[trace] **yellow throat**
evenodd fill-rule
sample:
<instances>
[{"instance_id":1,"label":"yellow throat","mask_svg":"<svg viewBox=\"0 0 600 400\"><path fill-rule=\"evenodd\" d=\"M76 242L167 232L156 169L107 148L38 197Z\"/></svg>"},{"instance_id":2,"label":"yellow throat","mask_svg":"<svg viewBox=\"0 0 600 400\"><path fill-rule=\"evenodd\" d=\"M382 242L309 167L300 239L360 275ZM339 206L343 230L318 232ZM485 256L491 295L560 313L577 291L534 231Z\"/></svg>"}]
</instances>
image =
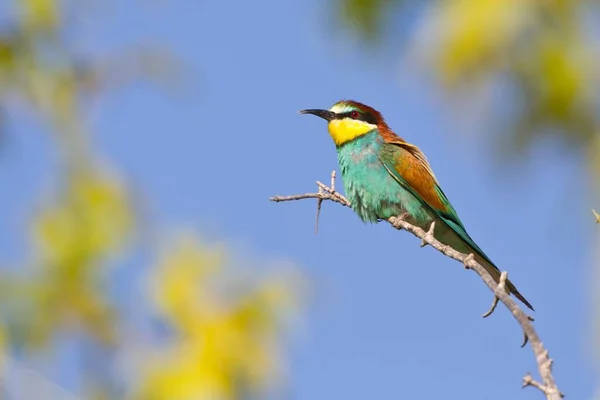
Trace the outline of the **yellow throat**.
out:
<instances>
[{"instance_id":1,"label":"yellow throat","mask_svg":"<svg viewBox=\"0 0 600 400\"><path fill-rule=\"evenodd\" d=\"M351 141L372 131L377 128L377 126L364 121L347 118L342 119L335 119L329 122L328 127L329 132L336 145L339 146L347 142Z\"/></svg>"}]
</instances>

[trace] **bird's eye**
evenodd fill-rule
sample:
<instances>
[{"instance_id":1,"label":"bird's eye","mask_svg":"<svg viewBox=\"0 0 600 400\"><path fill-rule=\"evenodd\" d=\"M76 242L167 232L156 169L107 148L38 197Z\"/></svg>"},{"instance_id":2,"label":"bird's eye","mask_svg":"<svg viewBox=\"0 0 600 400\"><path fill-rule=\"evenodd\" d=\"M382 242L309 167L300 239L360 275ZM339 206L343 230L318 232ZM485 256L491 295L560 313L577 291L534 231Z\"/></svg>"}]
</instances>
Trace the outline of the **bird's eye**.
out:
<instances>
[{"instance_id":1,"label":"bird's eye","mask_svg":"<svg viewBox=\"0 0 600 400\"><path fill-rule=\"evenodd\" d=\"M356 111L352 111L350 114L351 118L356 119L360 118L359 117L359 113Z\"/></svg>"}]
</instances>

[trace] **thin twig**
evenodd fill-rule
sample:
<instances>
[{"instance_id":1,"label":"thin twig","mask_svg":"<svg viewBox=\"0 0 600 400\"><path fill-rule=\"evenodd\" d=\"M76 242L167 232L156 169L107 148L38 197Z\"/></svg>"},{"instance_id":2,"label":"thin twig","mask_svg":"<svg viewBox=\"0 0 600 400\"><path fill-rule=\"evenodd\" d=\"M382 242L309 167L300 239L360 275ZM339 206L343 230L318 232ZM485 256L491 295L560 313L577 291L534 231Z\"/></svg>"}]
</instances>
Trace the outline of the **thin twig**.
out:
<instances>
[{"instance_id":1,"label":"thin twig","mask_svg":"<svg viewBox=\"0 0 600 400\"><path fill-rule=\"evenodd\" d=\"M596 223L600 223L600 214L599 214L593 209L591 210L596 220Z\"/></svg>"},{"instance_id":2,"label":"thin twig","mask_svg":"<svg viewBox=\"0 0 600 400\"><path fill-rule=\"evenodd\" d=\"M317 201L317 206L315 224L315 234L318 234L319 222L319 218L323 200L322 198L318 198ZM319 189L319 193L323 193L323 191L320 187Z\"/></svg>"},{"instance_id":3,"label":"thin twig","mask_svg":"<svg viewBox=\"0 0 600 400\"><path fill-rule=\"evenodd\" d=\"M330 187L332 192L335 192L335 184L336 172L334 169L331 174L331 182Z\"/></svg>"},{"instance_id":4,"label":"thin twig","mask_svg":"<svg viewBox=\"0 0 600 400\"><path fill-rule=\"evenodd\" d=\"M319 224L319 218L322 205L322 203L324 199L320 197L320 198L317 199L317 207L315 225L315 234L319 233L318 232ZM333 194L335 191L335 184L336 172L334 169L331 174L331 181L330 192ZM317 184L320 184L319 189L319 193L322 193L325 186L317 182Z\"/></svg>"},{"instance_id":5,"label":"thin twig","mask_svg":"<svg viewBox=\"0 0 600 400\"><path fill-rule=\"evenodd\" d=\"M315 234L319 233L318 232L319 224L319 218L323 200L324 199L320 198L318 199L317 200L317 207L315 225Z\"/></svg>"},{"instance_id":6,"label":"thin twig","mask_svg":"<svg viewBox=\"0 0 600 400\"><path fill-rule=\"evenodd\" d=\"M404 215L399 217L391 217L386 220L395 228L408 231L421 240L423 245L428 244L445 255L462 263L466 268L475 271L494 294L495 298L494 302L500 301L508 308L523 330L526 341L529 340L538 366L538 370L543 383L535 382L531 375L527 374L523 379L523 387L532 386L543 392L548 400L559 400L564 396L559 390L552 374L552 360L532 324L532 318L525 314L505 290L506 273L501 274L501 280L498 285L483 266L477 262L472 254L463 254L437 240L433 235L434 224L430 227L428 232L407 222ZM309 193L291 196L273 196L269 200L277 202L298 200L312 198L333 201L350 208L350 202L332 188L328 187L320 182L316 182L320 189L318 193Z\"/></svg>"}]
</instances>

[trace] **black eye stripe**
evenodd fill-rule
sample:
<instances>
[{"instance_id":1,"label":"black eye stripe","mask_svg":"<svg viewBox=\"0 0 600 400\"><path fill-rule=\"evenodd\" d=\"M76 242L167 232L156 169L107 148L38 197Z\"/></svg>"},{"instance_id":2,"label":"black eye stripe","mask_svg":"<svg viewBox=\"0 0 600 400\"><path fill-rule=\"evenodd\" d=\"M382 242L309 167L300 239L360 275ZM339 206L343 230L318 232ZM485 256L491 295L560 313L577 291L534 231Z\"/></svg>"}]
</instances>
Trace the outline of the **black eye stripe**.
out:
<instances>
[{"instance_id":1,"label":"black eye stripe","mask_svg":"<svg viewBox=\"0 0 600 400\"><path fill-rule=\"evenodd\" d=\"M362 112L357 110L353 110L348 112L338 114L339 118L341 119L345 118L357 119L366 122L370 124L377 125L377 121L375 117L369 113ZM351 114L355 111L356 111L360 114L358 118L353 118Z\"/></svg>"},{"instance_id":2,"label":"black eye stripe","mask_svg":"<svg viewBox=\"0 0 600 400\"><path fill-rule=\"evenodd\" d=\"M351 112L346 112L340 115L343 118L360 119L361 119L361 116L360 113L358 118L353 117L353 114L357 112L355 111L349 111Z\"/></svg>"}]
</instances>

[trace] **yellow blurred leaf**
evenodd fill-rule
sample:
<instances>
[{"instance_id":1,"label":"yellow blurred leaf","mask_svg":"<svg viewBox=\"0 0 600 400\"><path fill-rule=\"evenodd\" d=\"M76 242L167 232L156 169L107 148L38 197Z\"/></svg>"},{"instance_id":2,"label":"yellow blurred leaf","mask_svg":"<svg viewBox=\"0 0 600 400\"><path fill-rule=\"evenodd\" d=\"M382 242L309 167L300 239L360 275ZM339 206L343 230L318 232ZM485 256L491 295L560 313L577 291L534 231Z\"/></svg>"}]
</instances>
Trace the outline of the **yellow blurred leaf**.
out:
<instances>
[{"instance_id":1,"label":"yellow blurred leaf","mask_svg":"<svg viewBox=\"0 0 600 400\"><path fill-rule=\"evenodd\" d=\"M97 257L104 257L120 249L132 228L132 213L125 190L116 179L94 173L80 175L76 174L70 177L59 201L48 207L38 216L33 225L35 239L40 249L40 253L49 265L59 266L64 265L74 258L82 257L90 259Z\"/></svg>"},{"instance_id":2,"label":"yellow blurred leaf","mask_svg":"<svg viewBox=\"0 0 600 400\"><path fill-rule=\"evenodd\" d=\"M451 86L463 79L473 80L480 73L505 64L505 53L515 41L525 28L533 22L535 8L533 6L534 0L451 0L439 2L431 14L427 24L436 41L434 64L443 78L444 83Z\"/></svg>"},{"instance_id":3,"label":"yellow blurred leaf","mask_svg":"<svg viewBox=\"0 0 600 400\"><path fill-rule=\"evenodd\" d=\"M197 240L190 236L184 236L179 238L172 248L162 256L153 278L153 294L157 307L175 323L177 328L185 332L192 331L197 323L202 320L205 314L211 314L217 311L207 290L209 278L218 272L223 262L223 255L220 249L209 249L199 244ZM194 308L199 304L203 304L199 311Z\"/></svg>"},{"instance_id":4,"label":"yellow blurred leaf","mask_svg":"<svg viewBox=\"0 0 600 400\"><path fill-rule=\"evenodd\" d=\"M59 12L57 0L20 0L16 2L19 3L22 8L23 16L25 23L30 29L45 31L49 31L57 26L59 22Z\"/></svg>"},{"instance_id":5,"label":"yellow blurred leaf","mask_svg":"<svg viewBox=\"0 0 600 400\"><path fill-rule=\"evenodd\" d=\"M190 236L183 236L162 258L154 273L152 291L157 306L166 320L175 330L173 340L166 353L153 360L147 368L138 397L144 399L198 399L225 400L239 398L239 393L247 391L258 394L280 378L279 344L282 317L297 301L297 276L293 280L280 277L268 278L257 284L236 285L235 296L223 289L223 281L228 281L225 253L226 249L209 247Z\"/></svg>"}]
</instances>

